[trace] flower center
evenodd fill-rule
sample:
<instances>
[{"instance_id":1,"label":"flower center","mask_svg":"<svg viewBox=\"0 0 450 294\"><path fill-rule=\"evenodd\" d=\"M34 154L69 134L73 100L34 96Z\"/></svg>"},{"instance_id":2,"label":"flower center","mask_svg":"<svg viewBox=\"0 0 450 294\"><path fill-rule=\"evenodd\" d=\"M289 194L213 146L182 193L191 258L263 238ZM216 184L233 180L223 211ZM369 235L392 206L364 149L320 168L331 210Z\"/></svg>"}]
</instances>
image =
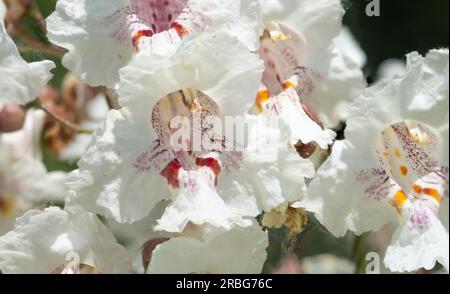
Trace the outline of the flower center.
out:
<instances>
[{"instance_id":1,"label":"flower center","mask_svg":"<svg viewBox=\"0 0 450 294\"><path fill-rule=\"evenodd\" d=\"M208 135L212 140L221 139L219 134L214 134L215 126L208 126L203 123L212 117L219 118L219 108L213 100L201 92L190 88L174 92L159 100L152 112L152 125L161 143L178 161L181 166L185 169L192 169L196 164L197 157L213 151L204 148L203 142Z\"/></svg>"},{"instance_id":2,"label":"flower center","mask_svg":"<svg viewBox=\"0 0 450 294\"><path fill-rule=\"evenodd\" d=\"M414 201L420 199L424 199L433 200L438 206L446 192L448 185L448 168L441 167L435 158L438 151L439 138L431 128L420 122L411 120L407 120L402 122L394 124L383 130L379 136L377 143L377 155L386 176L392 179L400 188L390 199L391 205L400 213L402 209L408 201Z\"/></svg>"},{"instance_id":3,"label":"flower center","mask_svg":"<svg viewBox=\"0 0 450 294\"><path fill-rule=\"evenodd\" d=\"M176 20L180 15L187 4L187 0L131 0L131 7L135 12L141 22L145 24L150 28L151 28L154 34L162 32L170 29Z\"/></svg>"},{"instance_id":4,"label":"flower center","mask_svg":"<svg viewBox=\"0 0 450 294\"><path fill-rule=\"evenodd\" d=\"M293 75L297 74L300 63L300 57L304 49L304 43L300 36L280 25L277 31L270 31L266 30L261 41L259 53L265 64L265 68L262 81L264 85L268 90L271 96L274 96L279 94L286 88L285 83Z\"/></svg>"},{"instance_id":5,"label":"flower center","mask_svg":"<svg viewBox=\"0 0 450 294\"><path fill-rule=\"evenodd\" d=\"M212 183L217 185L217 178L221 170L221 165L217 159L217 155L221 150L205 147L204 140L223 142L222 132L217 132L216 126L212 124L205 124L204 122L210 122L210 118L215 118L220 120L219 115L219 109L216 103L206 95L199 91L189 88L168 94L168 95L158 101L152 112L152 126L158 136L161 150L169 153L172 159L159 173L167 179L169 185L175 188L182 186L191 186L184 182L194 182L187 176L180 180L180 171L192 171L192 175L196 174L195 171L202 168L208 168L214 178Z\"/></svg>"}]
</instances>

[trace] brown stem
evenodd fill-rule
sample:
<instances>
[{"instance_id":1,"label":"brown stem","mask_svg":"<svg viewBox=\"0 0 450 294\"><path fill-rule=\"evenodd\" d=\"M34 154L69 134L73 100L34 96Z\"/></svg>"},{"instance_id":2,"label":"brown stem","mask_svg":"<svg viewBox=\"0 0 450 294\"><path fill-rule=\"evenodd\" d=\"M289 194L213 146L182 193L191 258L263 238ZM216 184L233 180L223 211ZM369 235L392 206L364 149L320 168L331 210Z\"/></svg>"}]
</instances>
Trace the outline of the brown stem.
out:
<instances>
[{"instance_id":1,"label":"brown stem","mask_svg":"<svg viewBox=\"0 0 450 294\"><path fill-rule=\"evenodd\" d=\"M78 125L68 121L64 118L61 116L57 114L52 112L48 107L41 102L41 101L37 100L35 106L43 110L52 118L60 123L66 127L75 131L78 133L83 134L93 134L94 132L93 130L89 129L83 128Z\"/></svg>"}]
</instances>

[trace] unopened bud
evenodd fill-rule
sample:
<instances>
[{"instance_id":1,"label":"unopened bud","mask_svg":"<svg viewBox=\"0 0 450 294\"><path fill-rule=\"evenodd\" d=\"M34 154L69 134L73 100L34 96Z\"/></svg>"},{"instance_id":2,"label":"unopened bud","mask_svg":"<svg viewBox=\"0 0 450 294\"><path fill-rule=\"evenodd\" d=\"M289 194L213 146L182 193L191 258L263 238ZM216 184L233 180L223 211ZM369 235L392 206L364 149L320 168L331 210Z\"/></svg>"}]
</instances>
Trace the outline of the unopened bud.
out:
<instances>
[{"instance_id":1,"label":"unopened bud","mask_svg":"<svg viewBox=\"0 0 450 294\"><path fill-rule=\"evenodd\" d=\"M10 132L14 132L19 130L23 127L25 119L25 112L23 108L19 106L14 104L9 103L0 107L0 132L6 133Z\"/></svg>"}]
</instances>

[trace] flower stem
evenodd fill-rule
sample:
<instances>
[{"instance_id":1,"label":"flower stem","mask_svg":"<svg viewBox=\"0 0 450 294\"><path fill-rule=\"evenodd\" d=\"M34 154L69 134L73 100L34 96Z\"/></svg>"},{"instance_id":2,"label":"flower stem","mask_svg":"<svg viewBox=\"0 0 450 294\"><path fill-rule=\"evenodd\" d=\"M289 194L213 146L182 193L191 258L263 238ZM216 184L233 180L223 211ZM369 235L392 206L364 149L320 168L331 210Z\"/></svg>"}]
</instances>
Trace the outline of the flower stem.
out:
<instances>
[{"instance_id":1,"label":"flower stem","mask_svg":"<svg viewBox=\"0 0 450 294\"><path fill-rule=\"evenodd\" d=\"M352 258L354 262L356 265L355 274L362 274L364 273L365 259L364 255L362 251L364 247L365 239L365 234L361 234L363 235L355 236L353 244L352 253Z\"/></svg>"},{"instance_id":2,"label":"flower stem","mask_svg":"<svg viewBox=\"0 0 450 294\"><path fill-rule=\"evenodd\" d=\"M37 100L32 104L36 107L43 110L44 111L52 118L66 127L78 133L83 134L93 134L94 132L93 130L85 128L83 128L78 125L71 122L70 122L61 116L53 112L45 105L39 100Z\"/></svg>"}]
</instances>

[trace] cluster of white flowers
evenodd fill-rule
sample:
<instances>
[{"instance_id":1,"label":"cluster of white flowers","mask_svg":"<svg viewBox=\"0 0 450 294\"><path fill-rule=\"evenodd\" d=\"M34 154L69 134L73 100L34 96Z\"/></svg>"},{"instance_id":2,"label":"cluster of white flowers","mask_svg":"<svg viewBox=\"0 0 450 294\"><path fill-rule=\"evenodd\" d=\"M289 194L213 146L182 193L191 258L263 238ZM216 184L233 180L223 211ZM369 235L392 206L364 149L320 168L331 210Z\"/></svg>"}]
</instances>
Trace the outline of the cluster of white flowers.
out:
<instances>
[{"instance_id":1,"label":"cluster of white flowers","mask_svg":"<svg viewBox=\"0 0 450 294\"><path fill-rule=\"evenodd\" d=\"M90 139L90 143L78 162L78 169L69 174L46 171L37 146L45 115L39 110L28 110L24 127L17 132L0 134L0 271L4 273L73 273L72 264L67 258L76 253L79 273L261 273L269 244L267 228L287 226L292 234L302 233L306 222L306 212L312 213L335 237L344 236L349 229L357 234L378 230L388 222L399 224L383 261L391 271L414 271L422 268L433 269L438 261L448 272L449 262L448 210L449 59L447 49L431 50L424 58L417 53L408 54L405 75L382 80L368 89L361 68L366 57L353 44L341 23L344 12L340 0L58 0L55 11L47 19L47 35L51 42L68 50L62 62L77 78L92 86L104 86L117 93L119 107L110 111ZM34 100L51 77L52 61L28 63L21 58L2 21L0 29L0 112L10 104L24 105ZM336 132L341 122L346 122L345 140L337 140ZM6 6L0 1L0 18L4 17ZM61 204L64 208L53 206L43 208L43 203ZM226 122L234 119L231 136ZM114 236L121 238L126 247L119 245Z\"/></svg>"}]
</instances>

